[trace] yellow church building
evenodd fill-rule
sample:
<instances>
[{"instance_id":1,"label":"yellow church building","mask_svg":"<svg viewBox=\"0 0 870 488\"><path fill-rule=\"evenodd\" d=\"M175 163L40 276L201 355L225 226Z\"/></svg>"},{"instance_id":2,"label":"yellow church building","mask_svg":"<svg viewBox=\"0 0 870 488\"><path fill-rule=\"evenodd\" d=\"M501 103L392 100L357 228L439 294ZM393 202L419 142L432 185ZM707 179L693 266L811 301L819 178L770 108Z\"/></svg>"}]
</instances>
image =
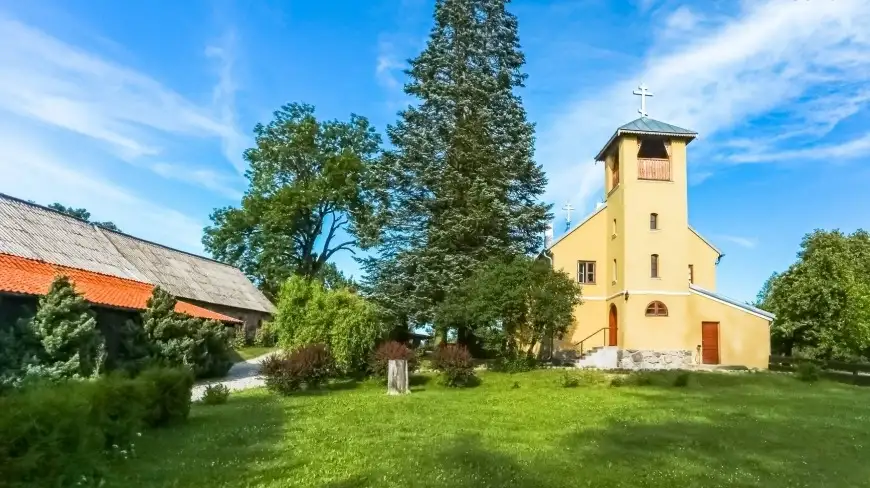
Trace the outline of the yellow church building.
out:
<instances>
[{"instance_id":1,"label":"yellow church building","mask_svg":"<svg viewBox=\"0 0 870 488\"><path fill-rule=\"evenodd\" d=\"M643 116L618 128L595 158L603 164L606 198L593 213L554 241L550 231L544 253L553 265L576 279L582 285L582 304L575 309L573 326L563 339L553 342L554 353L563 357L576 357L578 366L638 369L693 367L700 365L738 365L756 368L767 368L770 351L770 323L774 317L770 313L715 293L717 266L723 254L688 224L687 145L698 135L694 132Z\"/></svg>"}]
</instances>

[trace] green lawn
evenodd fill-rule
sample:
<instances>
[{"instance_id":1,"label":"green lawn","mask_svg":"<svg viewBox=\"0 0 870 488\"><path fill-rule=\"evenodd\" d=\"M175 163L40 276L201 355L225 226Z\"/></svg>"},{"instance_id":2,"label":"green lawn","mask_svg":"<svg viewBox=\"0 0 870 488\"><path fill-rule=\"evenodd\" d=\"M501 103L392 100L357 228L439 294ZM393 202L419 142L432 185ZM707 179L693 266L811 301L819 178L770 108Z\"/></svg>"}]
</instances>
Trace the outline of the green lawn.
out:
<instances>
[{"instance_id":1,"label":"green lawn","mask_svg":"<svg viewBox=\"0 0 870 488\"><path fill-rule=\"evenodd\" d=\"M188 425L146 433L136 447L136 459L117 465L105 487L359 487L634 487L870 487L870 389L827 382L806 385L785 374L698 374L689 388L629 387L584 387L569 389L558 387L559 371L537 371L520 375L486 374L479 388L449 391L431 382L417 387L412 395L390 398L374 383L338 385L335 391L281 399L261 389L233 395L228 404L214 407L194 406Z\"/></svg>"},{"instance_id":2,"label":"green lawn","mask_svg":"<svg viewBox=\"0 0 870 488\"><path fill-rule=\"evenodd\" d=\"M278 349L274 347L267 347L250 346L234 350L236 358L234 359L238 362L258 357Z\"/></svg>"}]
</instances>

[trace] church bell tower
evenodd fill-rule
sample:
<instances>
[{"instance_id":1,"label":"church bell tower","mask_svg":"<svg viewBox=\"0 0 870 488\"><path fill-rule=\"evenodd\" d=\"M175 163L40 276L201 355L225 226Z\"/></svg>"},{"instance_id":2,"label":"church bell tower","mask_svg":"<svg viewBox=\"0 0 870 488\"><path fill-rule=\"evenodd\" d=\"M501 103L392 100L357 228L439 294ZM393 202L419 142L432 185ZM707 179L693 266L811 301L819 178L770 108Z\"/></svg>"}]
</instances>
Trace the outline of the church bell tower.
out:
<instances>
[{"instance_id":1,"label":"church bell tower","mask_svg":"<svg viewBox=\"0 0 870 488\"><path fill-rule=\"evenodd\" d=\"M606 274L608 313L612 329L615 321L616 336L611 332L611 345L619 345L621 349L631 349L649 332L636 329L642 322L647 304L659 299L668 305L671 317L683 317L687 306L689 254L686 232L688 221L686 146L698 135L694 132L650 118L646 114L646 97L651 95L642 84L638 93L642 99L640 117L618 128L596 157L596 161L603 162L607 205Z\"/></svg>"}]
</instances>

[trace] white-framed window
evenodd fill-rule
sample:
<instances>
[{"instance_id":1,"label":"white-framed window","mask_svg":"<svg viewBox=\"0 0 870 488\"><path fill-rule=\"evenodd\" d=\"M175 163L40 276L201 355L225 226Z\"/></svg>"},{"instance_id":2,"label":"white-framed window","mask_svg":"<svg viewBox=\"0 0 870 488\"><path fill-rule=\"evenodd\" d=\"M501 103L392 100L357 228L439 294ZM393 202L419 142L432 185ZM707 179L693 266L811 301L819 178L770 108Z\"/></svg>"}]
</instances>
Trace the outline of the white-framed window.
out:
<instances>
[{"instance_id":1,"label":"white-framed window","mask_svg":"<svg viewBox=\"0 0 870 488\"><path fill-rule=\"evenodd\" d=\"M578 261L577 268L577 282L584 284L595 284L596 280L595 277L596 267L596 263L593 261Z\"/></svg>"}]
</instances>

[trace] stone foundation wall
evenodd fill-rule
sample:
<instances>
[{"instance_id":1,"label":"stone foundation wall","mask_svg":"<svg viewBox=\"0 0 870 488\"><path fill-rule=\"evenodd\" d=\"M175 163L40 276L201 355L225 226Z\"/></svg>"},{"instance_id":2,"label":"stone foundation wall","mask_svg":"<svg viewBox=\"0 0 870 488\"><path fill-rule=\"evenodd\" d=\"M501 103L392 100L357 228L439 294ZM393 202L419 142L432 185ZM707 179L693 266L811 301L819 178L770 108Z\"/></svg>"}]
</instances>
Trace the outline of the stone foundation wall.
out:
<instances>
[{"instance_id":1,"label":"stone foundation wall","mask_svg":"<svg viewBox=\"0 0 870 488\"><path fill-rule=\"evenodd\" d=\"M690 367L694 364L692 351L688 350L666 350L662 351L648 350L620 350L617 354L617 364L620 369L629 369L633 370L650 369L668 369L685 368Z\"/></svg>"}]
</instances>

